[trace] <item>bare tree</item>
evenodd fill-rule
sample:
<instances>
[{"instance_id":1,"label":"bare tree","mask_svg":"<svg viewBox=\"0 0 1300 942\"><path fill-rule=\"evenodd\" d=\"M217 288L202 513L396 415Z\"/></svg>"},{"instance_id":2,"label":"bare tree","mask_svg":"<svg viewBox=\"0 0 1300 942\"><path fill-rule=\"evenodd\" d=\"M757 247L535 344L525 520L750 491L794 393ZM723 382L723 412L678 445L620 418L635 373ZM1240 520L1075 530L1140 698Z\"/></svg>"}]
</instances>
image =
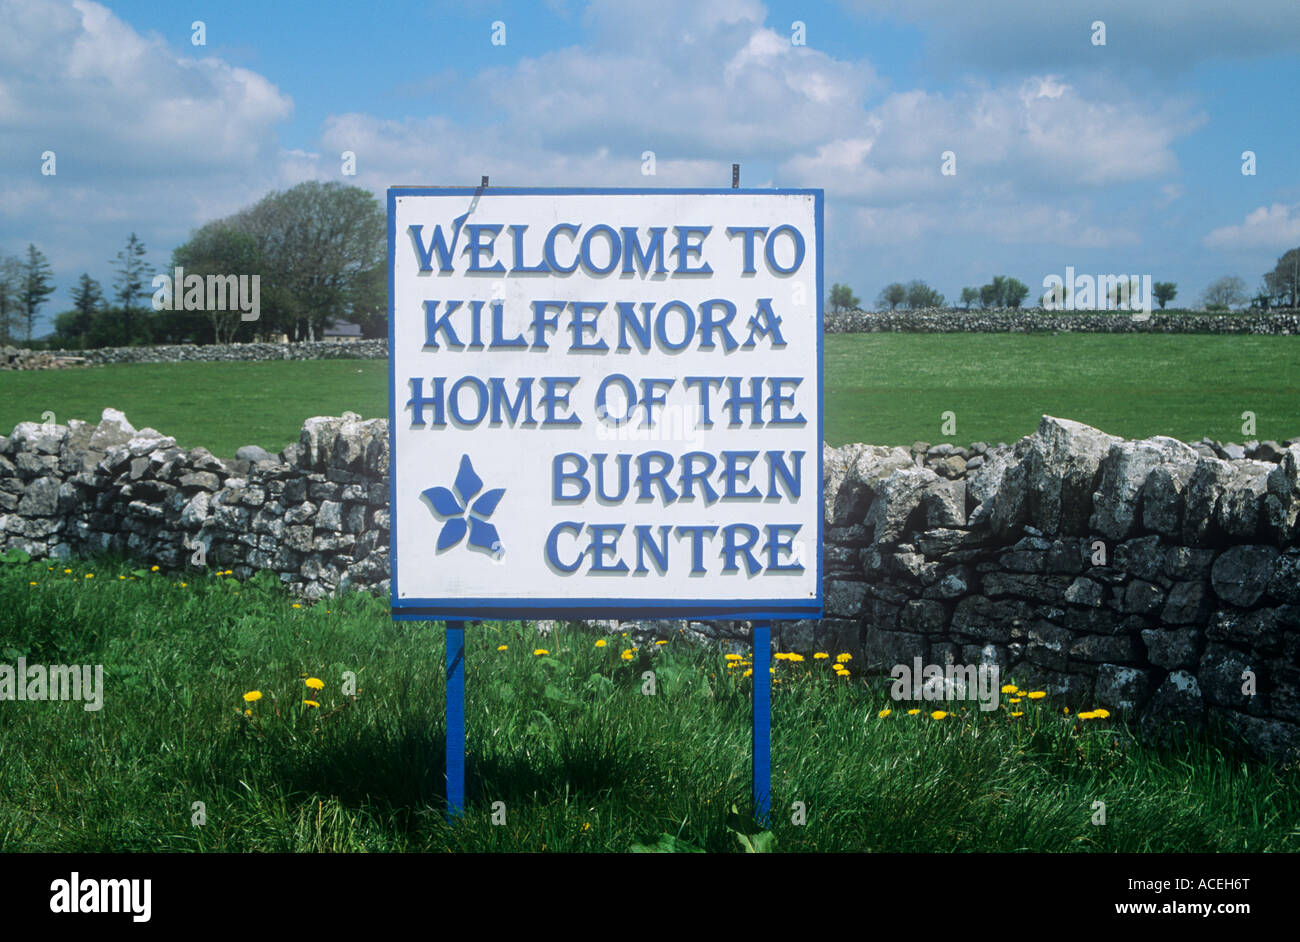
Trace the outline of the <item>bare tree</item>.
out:
<instances>
[{"instance_id":1,"label":"bare tree","mask_svg":"<svg viewBox=\"0 0 1300 942\"><path fill-rule=\"evenodd\" d=\"M1224 276L1211 283L1206 289L1203 296L1203 302L1207 310L1227 310L1244 302L1246 298L1244 281L1239 276Z\"/></svg>"}]
</instances>

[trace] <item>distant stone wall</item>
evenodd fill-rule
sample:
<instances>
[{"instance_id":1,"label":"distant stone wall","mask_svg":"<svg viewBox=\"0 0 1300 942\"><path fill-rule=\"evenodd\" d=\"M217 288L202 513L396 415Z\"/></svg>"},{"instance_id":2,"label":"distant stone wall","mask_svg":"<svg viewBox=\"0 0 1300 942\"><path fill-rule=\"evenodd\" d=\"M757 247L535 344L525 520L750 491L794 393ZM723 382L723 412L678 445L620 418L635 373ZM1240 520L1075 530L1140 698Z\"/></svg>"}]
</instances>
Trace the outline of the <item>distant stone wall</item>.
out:
<instances>
[{"instance_id":1,"label":"distant stone wall","mask_svg":"<svg viewBox=\"0 0 1300 942\"><path fill-rule=\"evenodd\" d=\"M352 341L319 341L284 343L187 344L105 348L68 351L49 351L50 355L80 357L89 365L131 363L204 362L303 360L328 359L387 359L387 339Z\"/></svg>"},{"instance_id":2,"label":"distant stone wall","mask_svg":"<svg viewBox=\"0 0 1300 942\"><path fill-rule=\"evenodd\" d=\"M992 310L933 309L912 311L825 313L826 333L885 332L1013 332L1166 333L1300 335L1300 312L1293 310L1223 314L1168 313L1155 311L1146 319L1126 312L1052 312L1024 309ZM124 363L254 361L321 359L385 359L388 355L386 338L345 342L321 341L287 343L192 344L49 351L49 357L16 348L0 349L0 368L49 368L55 357L79 357L88 365Z\"/></svg>"},{"instance_id":3,"label":"distant stone wall","mask_svg":"<svg viewBox=\"0 0 1300 942\"><path fill-rule=\"evenodd\" d=\"M1044 417L1036 433L1010 446L892 448L860 444L824 449L824 619L777 624L774 639L785 651L850 651L855 670L886 674L895 664L997 664L1005 677L1048 689L1065 702L1127 711L1154 738L1217 716L1263 755L1300 758L1300 443L1186 444L1165 437L1128 442L1069 420ZM121 413L106 409L98 426L19 424L0 444L0 546L58 558L114 550L169 567L185 567L201 545L206 566L232 569L239 577L270 569L297 594L313 600L357 586L387 591L389 575L388 444L385 419L308 418L298 441L276 456L245 448L236 461L222 461L201 447L186 451L155 429L135 430ZM638 639L685 631L699 637L744 638L745 624L649 622L618 626Z\"/></svg>"},{"instance_id":4,"label":"distant stone wall","mask_svg":"<svg viewBox=\"0 0 1300 942\"><path fill-rule=\"evenodd\" d=\"M913 311L825 313L826 333L885 332L1006 332L1017 333L1040 332L1241 334L1300 334L1300 312L1294 310L1221 314L1153 311L1149 316L1122 311L1094 312L1054 312L1024 309L992 310L929 309Z\"/></svg>"}]
</instances>

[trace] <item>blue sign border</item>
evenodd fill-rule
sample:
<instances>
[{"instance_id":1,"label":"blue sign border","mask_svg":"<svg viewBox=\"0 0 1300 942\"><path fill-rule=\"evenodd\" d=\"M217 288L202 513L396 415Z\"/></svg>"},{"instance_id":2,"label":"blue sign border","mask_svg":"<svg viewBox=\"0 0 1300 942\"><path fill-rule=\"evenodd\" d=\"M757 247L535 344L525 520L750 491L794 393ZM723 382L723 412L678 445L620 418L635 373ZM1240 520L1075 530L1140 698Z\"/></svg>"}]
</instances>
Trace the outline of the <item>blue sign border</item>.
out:
<instances>
[{"instance_id":1,"label":"blue sign border","mask_svg":"<svg viewBox=\"0 0 1300 942\"><path fill-rule=\"evenodd\" d=\"M616 617L623 620L657 618L696 620L778 620L821 618L823 613L823 501L824 385L823 349L824 327L824 233L823 216L824 192L821 188L623 188L594 187L456 187L400 186L387 189L388 271L388 305L390 602L393 620L529 619L538 617L584 619ZM502 598L402 599L398 598L396 458L395 294L396 198L403 196L447 196L470 197L490 191L490 195L813 195L817 253L817 381L818 417L817 480L817 590L815 599L779 600L701 600L553 598Z\"/></svg>"}]
</instances>

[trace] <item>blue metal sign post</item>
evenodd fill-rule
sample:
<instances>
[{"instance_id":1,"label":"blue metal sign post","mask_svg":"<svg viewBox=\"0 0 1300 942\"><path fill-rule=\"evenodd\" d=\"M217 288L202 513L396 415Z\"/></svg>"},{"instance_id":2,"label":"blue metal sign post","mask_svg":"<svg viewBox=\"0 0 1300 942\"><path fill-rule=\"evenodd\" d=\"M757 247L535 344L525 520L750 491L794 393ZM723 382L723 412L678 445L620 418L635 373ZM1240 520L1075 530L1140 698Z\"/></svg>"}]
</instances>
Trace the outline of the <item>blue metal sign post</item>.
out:
<instances>
[{"instance_id":1,"label":"blue metal sign post","mask_svg":"<svg viewBox=\"0 0 1300 942\"><path fill-rule=\"evenodd\" d=\"M446 815L449 824L460 817L464 810L465 782L465 678L463 622L448 621L445 629L446 651L446 733L445 756L446 778Z\"/></svg>"},{"instance_id":2,"label":"blue metal sign post","mask_svg":"<svg viewBox=\"0 0 1300 942\"><path fill-rule=\"evenodd\" d=\"M770 827L771 773L771 723L770 622L756 622L752 630L753 657L753 736L752 743L754 820L763 828Z\"/></svg>"}]
</instances>

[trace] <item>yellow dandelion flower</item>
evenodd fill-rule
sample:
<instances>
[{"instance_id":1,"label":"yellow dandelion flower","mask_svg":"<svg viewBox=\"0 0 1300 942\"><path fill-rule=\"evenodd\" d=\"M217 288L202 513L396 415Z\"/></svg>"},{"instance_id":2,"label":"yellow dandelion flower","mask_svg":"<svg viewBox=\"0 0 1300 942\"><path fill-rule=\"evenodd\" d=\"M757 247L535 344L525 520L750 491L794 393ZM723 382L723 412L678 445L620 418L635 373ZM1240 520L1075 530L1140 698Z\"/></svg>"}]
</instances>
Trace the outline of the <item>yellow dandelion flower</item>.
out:
<instances>
[{"instance_id":1,"label":"yellow dandelion flower","mask_svg":"<svg viewBox=\"0 0 1300 942\"><path fill-rule=\"evenodd\" d=\"M497 651L504 651L508 650L508 646L504 644L497 646Z\"/></svg>"},{"instance_id":2,"label":"yellow dandelion flower","mask_svg":"<svg viewBox=\"0 0 1300 942\"><path fill-rule=\"evenodd\" d=\"M292 607L296 609L300 609L302 604L298 603L294 603L293 602Z\"/></svg>"},{"instance_id":3,"label":"yellow dandelion flower","mask_svg":"<svg viewBox=\"0 0 1300 942\"><path fill-rule=\"evenodd\" d=\"M180 587L187 587L188 584L186 582L183 582L179 583Z\"/></svg>"},{"instance_id":4,"label":"yellow dandelion flower","mask_svg":"<svg viewBox=\"0 0 1300 942\"><path fill-rule=\"evenodd\" d=\"M1100 718L1108 718L1110 715L1109 711L1103 708L1099 708L1093 711L1092 711L1095 717Z\"/></svg>"},{"instance_id":5,"label":"yellow dandelion flower","mask_svg":"<svg viewBox=\"0 0 1300 942\"><path fill-rule=\"evenodd\" d=\"M941 720L949 715L947 711L940 710L936 710L930 714L931 718L937 720Z\"/></svg>"},{"instance_id":6,"label":"yellow dandelion flower","mask_svg":"<svg viewBox=\"0 0 1300 942\"><path fill-rule=\"evenodd\" d=\"M813 656L814 660L821 660L829 658L829 654L825 652L815 652Z\"/></svg>"},{"instance_id":7,"label":"yellow dandelion flower","mask_svg":"<svg viewBox=\"0 0 1300 942\"><path fill-rule=\"evenodd\" d=\"M607 643L606 639L600 639L595 642L595 647L600 648L606 647Z\"/></svg>"},{"instance_id":8,"label":"yellow dandelion flower","mask_svg":"<svg viewBox=\"0 0 1300 942\"><path fill-rule=\"evenodd\" d=\"M883 718L888 717L892 712L891 708L886 708L878 711L878 717Z\"/></svg>"},{"instance_id":9,"label":"yellow dandelion flower","mask_svg":"<svg viewBox=\"0 0 1300 942\"><path fill-rule=\"evenodd\" d=\"M546 649L538 648L533 651L534 656L540 656L549 655L550 652Z\"/></svg>"},{"instance_id":10,"label":"yellow dandelion flower","mask_svg":"<svg viewBox=\"0 0 1300 942\"><path fill-rule=\"evenodd\" d=\"M797 663L798 662L802 662L805 660L804 656L796 653L792 653L787 656L787 660Z\"/></svg>"},{"instance_id":11,"label":"yellow dandelion flower","mask_svg":"<svg viewBox=\"0 0 1300 942\"><path fill-rule=\"evenodd\" d=\"M1086 711L1084 712L1080 712L1076 714L1077 718L1085 720L1089 720L1095 718L1096 714L1090 711Z\"/></svg>"},{"instance_id":12,"label":"yellow dandelion flower","mask_svg":"<svg viewBox=\"0 0 1300 942\"><path fill-rule=\"evenodd\" d=\"M582 830L585 831L589 830L591 826L589 822L584 822Z\"/></svg>"},{"instance_id":13,"label":"yellow dandelion flower","mask_svg":"<svg viewBox=\"0 0 1300 942\"><path fill-rule=\"evenodd\" d=\"M785 660L788 656L786 652L775 652L773 655L773 659L778 660Z\"/></svg>"},{"instance_id":14,"label":"yellow dandelion flower","mask_svg":"<svg viewBox=\"0 0 1300 942\"><path fill-rule=\"evenodd\" d=\"M620 657L625 661L631 661L634 657L633 649L626 649L620 653Z\"/></svg>"},{"instance_id":15,"label":"yellow dandelion flower","mask_svg":"<svg viewBox=\"0 0 1300 942\"><path fill-rule=\"evenodd\" d=\"M844 663L852 660L852 656L849 652L845 652L837 655L836 660L839 663Z\"/></svg>"},{"instance_id":16,"label":"yellow dandelion flower","mask_svg":"<svg viewBox=\"0 0 1300 942\"><path fill-rule=\"evenodd\" d=\"M119 577L118 577L120 581L124 581L126 577L123 575L119 575Z\"/></svg>"},{"instance_id":17,"label":"yellow dandelion flower","mask_svg":"<svg viewBox=\"0 0 1300 942\"><path fill-rule=\"evenodd\" d=\"M152 565L150 570L151 572L155 572L159 571L160 566L156 565Z\"/></svg>"},{"instance_id":18,"label":"yellow dandelion flower","mask_svg":"<svg viewBox=\"0 0 1300 942\"><path fill-rule=\"evenodd\" d=\"M323 680L315 677L309 677L304 682L307 687L316 690L321 690L324 686Z\"/></svg>"},{"instance_id":19,"label":"yellow dandelion flower","mask_svg":"<svg viewBox=\"0 0 1300 942\"><path fill-rule=\"evenodd\" d=\"M85 579L90 579L94 578L94 574L93 573L89 573L85 575Z\"/></svg>"},{"instance_id":20,"label":"yellow dandelion flower","mask_svg":"<svg viewBox=\"0 0 1300 942\"><path fill-rule=\"evenodd\" d=\"M36 586L38 583L35 581L31 581L30 580L29 585Z\"/></svg>"},{"instance_id":21,"label":"yellow dandelion flower","mask_svg":"<svg viewBox=\"0 0 1300 942\"><path fill-rule=\"evenodd\" d=\"M1017 697L1022 697L1026 696L1026 692L1022 689L1017 688L1014 692Z\"/></svg>"},{"instance_id":22,"label":"yellow dandelion flower","mask_svg":"<svg viewBox=\"0 0 1300 942\"><path fill-rule=\"evenodd\" d=\"M908 715L917 715L921 712L919 708L908 709Z\"/></svg>"},{"instance_id":23,"label":"yellow dandelion flower","mask_svg":"<svg viewBox=\"0 0 1300 942\"><path fill-rule=\"evenodd\" d=\"M733 661L738 661L742 660L742 655L734 653L729 653L724 656L724 660Z\"/></svg>"},{"instance_id":24,"label":"yellow dandelion flower","mask_svg":"<svg viewBox=\"0 0 1300 942\"><path fill-rule=\"evenodd\" d=\"M1017 711L1010 714L1013 718L1016 717L1021 717L1024 715L1023 711Z\"/></svg>"},{"instance_id":25,"label":"yellow dandelion flower","mask_svg":"<svg viewBox=\"0 0 1300 942\"><path fill-rule=\"evenodd\" d=\"M1000 689L1000 693L1005 694L1010 694L1016 692L1016 685L1012 684L1005 684Z\"/></svg>"},{"instance_id":26,"label":"yellow dandelion flower","mask_svg":"<svg viewBox=\"0 0 1300 942\"><path fill-rule=\"evenodd\" d=\"M1064 714L1068 715L1070 711L1069 707L1067 707L1069 706L1063 707L1063 714Z\"/></svg>"},{"instance_id":27,"label":"yellow dandelion flower","mask_svg":"<svg viewBox=\"0 0 1300 942\"><path fill-rule=\"evenodd\" d=\"M751 677L753 673L752 667L744 671L743 676L746 677Z\"/></svg>"},{"instance_id":28,"label":"yellow dandelion flower","mask_svg":"<svg viewBox=\"0 0 1300 942\"><path fill-rule=\"evenodd\" d=\"M1042 691L1033 691L1026 694L1030 700L1038 700L1047 696L1046 692Z\"/></svg>"},{"instance_id":29,"label":"yellow dandelion flower","mask_svg":"<svg viewBox=\"0 0 1300 942\"><path fill-rule=\"evenodd\" d=\"M319 708L320 704L314 700L306 699L303 701L304 705L316 708Z\"/></svg>"},{"instance_id":30,"label":"yellow dandelion flower","mask_svg":"<svg viewBox=\"0 0 1300 942\"><path fill-rule=\"evenodd\" d=\"M244 693L243 698L246 702L254 702L262 698L262 692L255 690Z\"/></svg>"},{"instance_id":31,"label":"yellow dandelion flower","mask_svg":"<svg viewBox=\"0 0 1300 942\"><path fill-rule=\"evenodd\" d=\"M69 574L73 571L69 568L66 568L63 570L65 574Z\"/></svg>"},{"instance_id":32,"label":"yellow dandelion flower","mask_svg":"<svg viewBox=\"0 0 1300 942\"><path fill-rule=\"evenodd\" d=\"M669 642L666 640L658 640L654 643L658 646L659 645L665 645Z\"/></svg>"},{"instance_id":33,"label":"yellow dandelion flower","mask_svg":"<svg viewBox=\"0 0 1300 942\"><path fill-rule=\"evenodd\" d=\"M1016 704L1021 702L1023 698L1019 697L1010 698L1009 703Z\"/></svg>"}]
</instances>

